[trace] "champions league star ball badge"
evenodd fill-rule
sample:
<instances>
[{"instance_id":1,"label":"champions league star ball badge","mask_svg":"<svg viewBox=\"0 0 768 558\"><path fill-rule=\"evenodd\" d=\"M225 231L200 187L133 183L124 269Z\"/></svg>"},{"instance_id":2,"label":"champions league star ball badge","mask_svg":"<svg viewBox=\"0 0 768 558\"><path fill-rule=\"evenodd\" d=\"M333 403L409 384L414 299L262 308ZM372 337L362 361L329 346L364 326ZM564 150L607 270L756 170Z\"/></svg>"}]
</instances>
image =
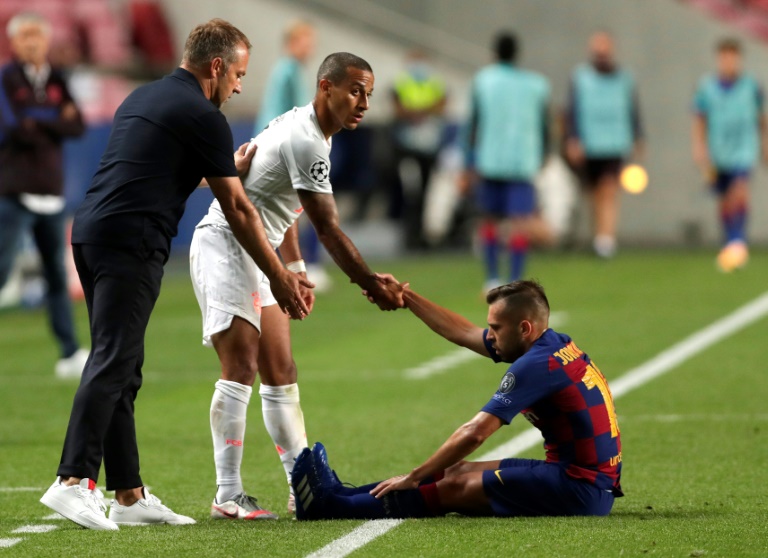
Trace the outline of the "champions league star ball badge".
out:
<instances>
[{"instance_id":1,"label":"champions league star ball badge","mask_svg":"<svg viewBox=\"0 0 768 558\"><path fill-rule=\"evenodd\" d=\"M309 174L314 181L319 183L324 182L328 179L329 171L329 165L326 161L322 160L318 160L313 163L310 169Z\"/></svg>"},{"instance_id":2,"label":"champions league star ball badge","mask_svg":"<svg viewBox=\"0 0 768 558\"><path fill-rule=\"evenodd\" d=\"M503 394L511 392L515 385L516 380L514 374L511 372L507 372L502 379L498 391Z\"/></svg>"}]
</instances>

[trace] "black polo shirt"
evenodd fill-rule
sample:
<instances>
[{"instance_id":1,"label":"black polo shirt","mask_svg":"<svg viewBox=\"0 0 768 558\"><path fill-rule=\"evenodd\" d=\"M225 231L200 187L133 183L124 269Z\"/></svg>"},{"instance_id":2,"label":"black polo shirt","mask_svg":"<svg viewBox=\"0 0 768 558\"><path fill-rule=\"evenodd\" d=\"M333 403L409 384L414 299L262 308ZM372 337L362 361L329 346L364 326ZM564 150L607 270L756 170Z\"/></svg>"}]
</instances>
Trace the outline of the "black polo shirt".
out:
<instances>
[{"instance_id":1,"label":"black polo shirt","mask_svg":"<svg viewBox=\"0 0 768 558\"><path fill-rule=\"evenodd\" d=\"M215 105L205 97L197 79L187 70L178 67L174 72L160 80L139 87L129 95L117 110L108 144L84 201L75 214L72 235L72 244L92 244L157 249L169 252L171 238L175 236L187 199L204 177L237 177L233 154L234 149L231 131L225 117Z\"/></svg>"}]
</instances>

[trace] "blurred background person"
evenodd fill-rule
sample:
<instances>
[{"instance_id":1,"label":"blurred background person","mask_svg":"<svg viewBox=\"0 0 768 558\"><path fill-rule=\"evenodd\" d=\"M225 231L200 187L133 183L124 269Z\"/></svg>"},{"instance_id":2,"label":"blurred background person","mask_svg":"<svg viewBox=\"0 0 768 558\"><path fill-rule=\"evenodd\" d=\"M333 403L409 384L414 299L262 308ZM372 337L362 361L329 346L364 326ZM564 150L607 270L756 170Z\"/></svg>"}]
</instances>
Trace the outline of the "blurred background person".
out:
<instances>
[{"instance_id":1,"label":"blurred background person","mask_svg":"<svg viewBox=\"0 0 768 558\"><path fill-rule=\"evenodd\" d=\"M275 64L267 80L260 110L257 116L254 137L260 133L273 119L296 107L305 106L314 96L314 80L310 81L305 77L306 65L315 51L316 35L314 26L306 21L298 20L289 24L284 31L284 54ZM313 227L303 218L300 240L302 252L307 266L307 275L315 284L315 291L324 292L331 288L332 281L321 261L321 246Z\"/></svg>"},{"instance_id":2,"label":"blurred background person","mask_svg":"<svg viewBox=\"0 0 768 558\"><path fill-rule=\"evenodd\" d=\"M591 36L589 43L589 62L578 66L572 74L567 108L565 153L568 161L580 175L590 195L593 212L593 249L600 258L612 258L617 249L616 233L619 214L619 177L625 163L631 156L640 157L642 148L642 134L636 86L632 75L617 65L613 35L605 31L599 31Z\"/></svg>"},{"instance_id":3,"label":"blurred background person","mask_svg":"<svg viewBox=\"0 0 768 558\"><path fill-rule=\"evenodd\" d=\"M549 140L548 109L550 98L550 85L546 78L539 74L519 68L515 64L518 52L518 40L512 33L502 32L496 38L494 47L496 62L482 69L474 78L471 87L471 106L467 138L466 167L461 186L465 189L476 182L477 201L482 214L479 233L482 244L486 275L485 290L489 290L507 282L500 279L498 259L500 244L505 246L509 255L509 282L522 278L530 242L537 239L540 220L537 215L536 195L533 182L543 163Z\"/></svg>"},{"instance_id":4,"label":"blurred background person","mask_svg":"<svg viewBox=\"0 0 768 558\"><path fill-rule=\"evenodd\" d=\"M746 264L748 257L746 233L749 199L748 187L750 176L762 149L763 159L768 161L768 143L763 90L754 77L742 72L742 46L736 39L725 39L716 44L717 68L715 73L702 77L695 95L692 137L693 158L702 169L719 201L719 212L723 230L724 244L717 259L720 269L727 272Z\"/></svg>"},{"instance_id":5,"label":"blurred background person","mask_svg":"<svg viewBox=\"0 0 768 558\"><path fill-rule=\"evenodd\" d=\"M424 201L432 174L438 160L438 155L442 146L445 126L445 111L448 99L445 82L433 69L425 52L416 48L408 54L404 70L396 77L392 92L394 111L393 133L396 174L390 202L390 217L402 219L404 224L405 246L410 249L422 249L427 247L423 227Z\"/></svg>"},{"instance_id":6,"label":"blurred background person","mask_svg":"<svg viewBox=\"0 0 768 558\"><path fill-rule=\"evenodd\" d=\"M55 367L55 374L61 378L80 377L89 351L80 348L73 321L71 302L68 293L65 259L65 210L62 144L66 138L79 136L85 131L81 115L69 92L63 74L50 65L47 58L51 39L51 27L47 20L34 12L21 12L9 20L6 32L11 44L12 60L0 69L0 267L0 287L5 284L25 233L31 233L40 255L47 288L46 301L50 324L59 344L60 357Z\"/></svg>"}]
</instances>

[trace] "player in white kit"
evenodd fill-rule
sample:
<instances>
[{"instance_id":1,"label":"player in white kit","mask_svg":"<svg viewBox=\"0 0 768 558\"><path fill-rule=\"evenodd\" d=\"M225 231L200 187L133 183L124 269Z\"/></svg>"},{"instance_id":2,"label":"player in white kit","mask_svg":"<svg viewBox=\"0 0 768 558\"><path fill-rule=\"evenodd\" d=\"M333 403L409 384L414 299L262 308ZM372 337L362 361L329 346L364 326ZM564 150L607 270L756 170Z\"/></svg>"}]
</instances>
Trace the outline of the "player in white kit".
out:
<instances>
[{"instance_id":1,"label":"player in white kit","mask_svg":"<svg viewBox=\"0 0 768 558\"><path fill-rule=\"evenodd\" d=\"M255 499L244 492L240 475L247 407L258 372L264 421L285 469L289 481L295 457L307 446L303 415L300 407L296 365L291 352L289 318L271 296L268 279L239 245L222 214L216 200L195 230L190 251L190 265L194 288L203 316L203 343L216 349L223 373L216 383L210 414L218 488L211 511L212 518L251 519L274 519L276 515L258 506ZM290 111L273 120L253 141L258 147L244 184L247 195L259 211L271 245L277 249L288 269L302 274L305 270L299 247L296 220L305 210L320 239L338 266L360 287L370 292L381 309L390 311L401 306L396 288L375 276L341 228L329 178L331 136L342 129L355 129L368 109L375 78L367 61L348 53L333 53L326 58L318 70L316 95L311 104ZM315 300L311 289L304 289L303 297L310 311ZM294 511L293 494L289 495L288 510Z\"/></svg>"}]
</instances>

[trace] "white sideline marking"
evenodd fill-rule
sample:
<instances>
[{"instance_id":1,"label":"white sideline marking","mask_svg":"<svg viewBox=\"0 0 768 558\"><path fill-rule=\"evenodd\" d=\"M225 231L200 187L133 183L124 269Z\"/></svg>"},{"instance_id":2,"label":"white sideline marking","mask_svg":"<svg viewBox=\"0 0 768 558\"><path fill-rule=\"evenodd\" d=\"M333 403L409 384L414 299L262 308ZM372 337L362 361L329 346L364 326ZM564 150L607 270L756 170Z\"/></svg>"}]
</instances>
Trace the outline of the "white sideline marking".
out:
<instances>
[{"instance_id":1,"label":"white sideline marking","mask_svg":"<svg viewBox=\"0 0 768 558\"><path fill-rule=\"evenodd\" d=\"M717 342L743 329L768 314L768 291L762 295L731 313L669 348L638 367L634 368L610 383L614 399L622 396L669 371L686 360ZM366 522L348 534L307 556L307 558L342 558L400 524L403 520L377 520ZM480 456L478 460L492 460L513 456L532 447L542 440L540 432L533 427L522 432L506 443Z\"/></svg>"},{"instance_id":2,"label":"white sideline marking","mask_svg":"<svg viewBox=\"0 0 768 558\"><path fill-rule=\"evenodd\" d=\"M662 422L667 423L688 421L689 422L729 422L757 422L768 421L768 414L764 413L748 414L744 413L742 414L733 413L729 414L668 414L646 415L619 415L619 421L631 421Z\"/></svg>"},{"instance_id":3,"label":"white sideline marking","mask_svg":"<svg viewBox=\"0 0 768 558\"><path fill-rule=\"evenodd\" d=\"M0 548L6 548L11 547L17 544L23 540L22 538L0 538Z\"/></svg>"},{"instance_id":4,"label":"white sideline marking","mask_svg":"<svg viewBox=\"0 0 768 558\"><path fill-rule=\"evenodd\" d=\"M639 366L632 369L617 379L608 381L614 400L673 369L681 363L716 343L748 326L768 314L768 291L762 295L731 313L672 346ZM483 460L492 460L501 459L526 450L542 440L540 432L533 427L518 435L508 442L488 452L478 459Z\"/></svg>"},{"instance_id":5,"label":"white sideline marking","mask_svg":"<svg viewBox=\"0 0 768 558\"><path fill-rule=\"evenodd\" d=\"M391 530L403 522L401 519L383 519L381 520L371 520L359 526L346 535L332 542L318 550L306 556L306 558L343 558L365 545L369 542Z\"/></svg>"},{"instance_id":6,"label":"white sideline marking","mask_svg":"<svg viewBox=\"0 0 768 558\"><path fill-rule=\"evenodd\" d=\"M33 487L0 487L0 492L4 493L7 492L44 492L47 488Z\"/></svg>"},{"instance_id":7,"label":"white sideline marking","mask_svg":"<svg viewBox=\"0 0 768 558\"><path fill-rule=\"evenodd\" d=\"M66 520L66 518L60 514L56 512L52 513L52 514L45 516L40 519L44 520Z\"/></svg>"},{"instance_id":8,"label":"white sideline marking","mask_svg":"<svg viewBox=\"0 0 768 558\"><path fill-rule=\"evenodd\" d=\"M419 380L423 379L446 372L451 369L482 356L466 348L461 347L452 350L445 354L434 358L426 362L415 367L409 368L404 371L404 376L409 379ZM549 325L553 328L561 327L567 320L567 312L553 312L550 316Z\"/></svg>"},{"instance_id":9,"label":"white sideline marking","mask_svg":"<svg viewBox=\"0 0 768 558\"><path fill-rule=\"evenodd\" d=\"M418 366L404 370L405 377L409 379L424 379L444 372L466 362L477 359L482 358L479 354L465 348L461 347L440 356L434 358Z\"/></svg>"},{"instance_id":10,"label":"white sideline marking","mask_svg":"<svg viewBox=\"0 0 768 558\"><path fill-rule=\"evenodd\" d=\"M58 528L58 525L46 524L41 524L37 525L28 525L22 526L10 532L13 534L45 533L49 532Z\"/></svg>"}]
</instances>

